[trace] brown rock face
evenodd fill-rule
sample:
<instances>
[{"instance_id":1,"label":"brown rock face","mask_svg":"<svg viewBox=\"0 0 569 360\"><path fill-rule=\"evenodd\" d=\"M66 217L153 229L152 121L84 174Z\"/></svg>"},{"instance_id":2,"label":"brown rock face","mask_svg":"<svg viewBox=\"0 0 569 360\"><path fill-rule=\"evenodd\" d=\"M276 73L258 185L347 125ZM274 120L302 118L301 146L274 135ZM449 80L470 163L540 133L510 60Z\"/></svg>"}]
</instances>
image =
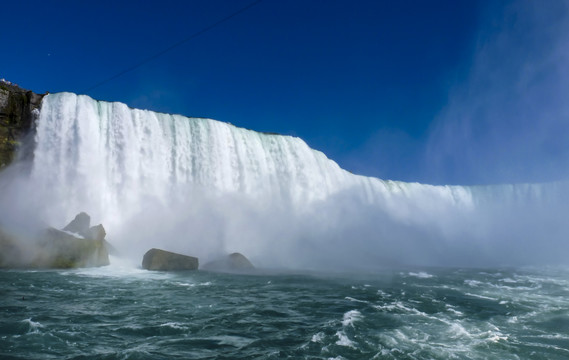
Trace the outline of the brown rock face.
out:
<instances>
[{"instance_id":1,"label":"brown rock face","mask_svg":"<svg viewBox=\"0 0 569 360\"><path fill-rule=\"evenodd\" d=\"M21 88L8 82L0 80L0 169L4 168L14 160L17 150L21 148L24 138L32 132L35 120L39 114L39 110L43 96ZM22 154L23 157L31 156L31 151L27 152L25 150Z\"/></svg>"},{"instance_id":2,"label":"brown rock face","mask_svg":"<svg viewBox=\"0 0 569 360\"><path fill-rule=\"evenodd\" d=\"M149 270L171 271L182 270L197 270L199 265L198 258L154 248L145 253L142 263L142 268Z\"/></svg>"}]
</instances>

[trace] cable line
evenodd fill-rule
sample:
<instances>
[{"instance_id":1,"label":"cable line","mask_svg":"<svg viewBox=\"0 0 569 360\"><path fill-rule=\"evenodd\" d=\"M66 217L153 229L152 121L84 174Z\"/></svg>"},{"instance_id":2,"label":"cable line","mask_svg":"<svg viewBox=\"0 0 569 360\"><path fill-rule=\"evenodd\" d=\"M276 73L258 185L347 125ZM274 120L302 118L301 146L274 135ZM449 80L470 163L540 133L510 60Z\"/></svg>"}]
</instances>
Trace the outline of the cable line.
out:
<instances>
[{"instance_id":1,"label":"cable line","mask_svg":"<svg viewBox=\"0 0 569 360\"><path fill-rule=\"evenodd\" d=\"M256 0L246 6L208 26L182 40L155 54L150 56L135 64L104 80L84 90L85 93L90 91L119 77L138 68L151 61L195 38L205 33L223 23L245 12L264 0Z\"/></svg>"}]
</instances>

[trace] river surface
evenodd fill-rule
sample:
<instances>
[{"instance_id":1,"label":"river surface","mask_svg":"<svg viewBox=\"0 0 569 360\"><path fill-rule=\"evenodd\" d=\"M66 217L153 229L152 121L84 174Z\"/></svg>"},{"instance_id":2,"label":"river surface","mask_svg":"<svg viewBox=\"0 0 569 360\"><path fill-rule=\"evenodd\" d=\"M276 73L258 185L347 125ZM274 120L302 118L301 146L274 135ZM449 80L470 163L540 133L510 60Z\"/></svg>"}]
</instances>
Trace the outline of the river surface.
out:
<instances>
[{"instance_id":1,"label":"river surface","mask_svg":"<svg viewBox=\"0 0 569 360\"><path fill-rule=\"evenodd\" d=\"M569 359L569 269L552 268L496 269L410 269L361 274L278 273L249 275L219 274L200 271L171 273L149 272L133 267L113 265L104 268L58 271L0 270L0 359L7 359L408 359Z\"/></svg>"}]
</instances>

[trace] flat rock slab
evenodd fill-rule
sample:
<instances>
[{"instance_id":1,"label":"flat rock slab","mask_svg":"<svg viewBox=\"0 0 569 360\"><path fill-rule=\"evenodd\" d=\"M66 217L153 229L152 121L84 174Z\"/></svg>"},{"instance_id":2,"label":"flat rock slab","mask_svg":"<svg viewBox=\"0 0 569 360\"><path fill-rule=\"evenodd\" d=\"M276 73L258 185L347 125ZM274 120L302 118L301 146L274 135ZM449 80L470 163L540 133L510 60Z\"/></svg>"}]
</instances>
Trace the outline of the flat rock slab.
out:
<instances>
[{"instance_id":1,"label":"flat rock slab","mask_svg":"<svg viewBox=\"0 0 569 360\"><path fill-rule=\"evenodd\" d=\"M194 257L171 252L154 248L146 252L143 258L142 267L147 270L171 271L182 270L197 270L199 265L198 258Z\"/></svg>"}]
</instances>

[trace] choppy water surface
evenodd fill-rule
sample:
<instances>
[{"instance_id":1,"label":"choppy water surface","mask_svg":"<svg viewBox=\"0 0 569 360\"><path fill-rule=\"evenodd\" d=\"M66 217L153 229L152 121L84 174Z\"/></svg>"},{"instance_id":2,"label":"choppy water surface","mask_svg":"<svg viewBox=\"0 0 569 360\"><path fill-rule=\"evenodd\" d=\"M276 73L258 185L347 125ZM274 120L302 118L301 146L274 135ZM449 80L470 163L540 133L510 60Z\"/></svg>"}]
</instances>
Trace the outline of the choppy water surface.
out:
<instances>
[{"instance_id":1,"label":"choppy water surface","mask_svg":"<svg viewBox=\"0 0 569 360\"><path fill-rule=\"evenodd\" d=\"M64 271L0 271L0 358L5 359L265 359L279 358L326 359L569 359L569 269L484 270L446 269L391 271L375 274L325 275L313 274L231 275L200 272L158 273L113 266L99 269Z\"/></svg>"}]
</instances>

